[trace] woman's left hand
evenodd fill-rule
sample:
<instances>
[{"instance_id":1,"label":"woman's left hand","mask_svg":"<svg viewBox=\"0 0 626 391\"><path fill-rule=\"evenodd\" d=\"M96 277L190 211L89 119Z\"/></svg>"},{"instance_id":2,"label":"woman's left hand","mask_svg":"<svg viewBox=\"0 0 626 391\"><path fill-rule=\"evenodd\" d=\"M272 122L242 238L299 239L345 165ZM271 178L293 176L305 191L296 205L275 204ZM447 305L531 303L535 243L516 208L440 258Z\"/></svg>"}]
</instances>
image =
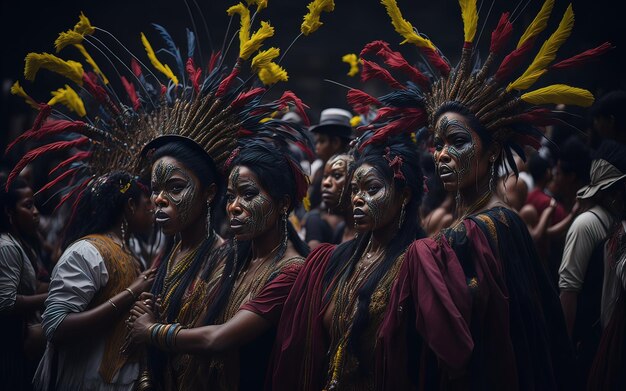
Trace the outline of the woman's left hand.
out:
<instances>
[{"instance_id":1,"label":"woman's left hand","mask_svg":"<svg viewBox=\"0 0 626 391\"><path fill-rule=\"evenodd\" d=\"M131 326L130 333L130 339L132 343L137 344L144 344L148 343L150 337L149 333L149 329L155 322L154 314L150 311L140 314L132 314L136 317L130 326Z\"/></svg>"}]
</instances>

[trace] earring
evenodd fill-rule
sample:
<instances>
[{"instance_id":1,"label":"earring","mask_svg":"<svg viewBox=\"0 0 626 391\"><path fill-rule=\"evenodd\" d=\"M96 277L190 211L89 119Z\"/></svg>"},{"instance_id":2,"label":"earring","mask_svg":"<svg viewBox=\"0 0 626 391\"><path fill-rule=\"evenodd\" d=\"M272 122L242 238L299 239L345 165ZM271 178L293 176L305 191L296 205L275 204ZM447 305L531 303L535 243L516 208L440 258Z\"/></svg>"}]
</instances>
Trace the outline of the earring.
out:
<instances>
[{"instance_id":1,"label":"earring","mask_svg":"<svg viewBox=\"0 0 626 391\"><path fill-rule=\"evenodd\" d=\"M493 192L495 191L495 158L492 157L491 162L490 176L489 187L490 191Z\"/></svg>"},{"instance_id":2,"label":"earring","mask_svg":"<svg viewBox=\"0 0 626 391\"><path fill-rule=\"evenodd\" d=\"M287 210L284 210L282 217L283 228L282 247L285 248L287 247L288 236L287 223L287 218L288 218L287 214Z\"/></svg>"},{"instance_id":3,"label":"earring","mask_svg":"<svg viewBox=\"0 0 626 391\"><path fill-rule=\"evenodd\" d=\"M406 202L403 202L400 214L399 225L398 223L398 227L400 230L404 222L405 218L405 212Z\"/></svg>"},{"instance_id":4,"label":"earring","mask_svg":"<svg viewBox=\"0 0 626 391\"><path fill-rule=\"evenodd\" d=\"M207 238L210 237L211 233L211 208L210 201L207 201L207 213L206 224L207 234Z\"/></svg>"},{"instance_id":5,"label":"earring","mask_svg":"<svg viewBox=\"0 0 626 391\"><path fill-rule=\"evenodd\" d=\"M123 217L123 220L121 226L122 244L122 248L125 248L126 238L126 230L128 225L127 221L125 217Z\"/></svg>"}]
</instances>

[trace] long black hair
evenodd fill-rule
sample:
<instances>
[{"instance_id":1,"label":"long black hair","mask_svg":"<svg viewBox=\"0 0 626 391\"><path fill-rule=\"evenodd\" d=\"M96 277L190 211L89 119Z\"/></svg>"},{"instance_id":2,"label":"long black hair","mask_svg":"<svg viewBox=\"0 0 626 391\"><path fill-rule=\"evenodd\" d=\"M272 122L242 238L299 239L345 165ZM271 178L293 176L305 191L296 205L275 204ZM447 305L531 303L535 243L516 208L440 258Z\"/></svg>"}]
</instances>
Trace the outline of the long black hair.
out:
<instances>
[{"instance_id":1,"label":"long black hair","mask_svg":"<svg viewBox=\"0 0 626 391\"><path fill-rule=\"evenodd\" d=\"M420 226L418 216L418 211L423 195L423 177L416 146L407 135L401 135L389 139L384 145L370 144L361 153L355 152L355 162L350 171L352 176L355 169L364 164L368 164L374 167L390 181L393 180L397 192L403 192L407 186L412 194L406 205L406 217L397 233L388 245L384 258L367 278L359 290L357 308L348 342L348 349L357 357L361 356L359 339L366 328L369 321L369 308L371 297L379 282L399 257L413 241L424 236L423 231ZM326 295L323 301L328 302L337 288L354 270L356 265L363 254L372 235L371 232L338 246L332 254L326 271L324 275L324 287L333 289L325 289ZM402 158L401 172L404 179L394 177L394 170L390 166L388 158L393 159L397 156Z\"/></svg>"},{"instance_id":2,"label":"long black hair","mask_svg":"<svg viewBox=\"0 0 626 391\"><path fill-rule=\"evenodd\" d=\"M126 171L115 171L93 179L80 194L73 207L71 216L64 234L63 247L65 248L73 242L82 237L91 234L102 233L114 227L119 221L124 212L124 207L129 199L138 200L142 194L148 195L144 186L139 184L138 179Z\"/></svg>"},{"instance_id":3,"label":"long black hair","mask_svg":"<svg viewBox=\"0 0 626 391\"><path fill-rule=\"evenodd\" d=\"M281 201L285 195L289 196L291 202L287 211L289 214L302 200L302 194L298 187L299 181L304 179L297 177L303 173L297 170L295 162L272 143L250 140L236 155L230 162L229 167L231 169L236 166L244 166L251 170L258 178L262 187L268 191L272 202L277 203ZM205 320L205 324L210 324L219 316L227 302L237 277L247 266L251 259L251 241L239 241L237 245L236 260L234 251L230 256L223 272L224 278L217 294L209 307ZM306 243L300 238L289 220L287 220L287 229L288 239L292 244L297 253L305 257L309 254L310 250ZM286 249L282 248L275 258L277 260L282 259ZM277 276L273 275L270 280Z\"/></svg>"},{"instance_id":4,"label":"long black hair","mask_svg":"<svg viewBox=\"0 0 626 391\"><path fill-rule=\"evenodd\" d=\"M221 208L224 191L223 180L207 154L191 147L182 141L171 141L157 148L150 158L152 163L165 156L171 157L177 160L196 175L202 186L198 191L202 192L214 182L217 187L217 192L211 204L211 227L218 220L215 216ZM178 287L172 295L167 311L165 315L168 321L174 321L182 305L181 300L188 287L193 281L209 256L215 240L214 232L208 232L208 238L201 245L196 255ZM165 278L167 273L167 262L165 261L159 267L152 289L153 294L160 294L164 287ZM205 271L210 273L216 265L217 261L205 266ZM169 255L163 259L167 260L172 254L173 248L169 248Z\"/></svg>"}]
</instances>

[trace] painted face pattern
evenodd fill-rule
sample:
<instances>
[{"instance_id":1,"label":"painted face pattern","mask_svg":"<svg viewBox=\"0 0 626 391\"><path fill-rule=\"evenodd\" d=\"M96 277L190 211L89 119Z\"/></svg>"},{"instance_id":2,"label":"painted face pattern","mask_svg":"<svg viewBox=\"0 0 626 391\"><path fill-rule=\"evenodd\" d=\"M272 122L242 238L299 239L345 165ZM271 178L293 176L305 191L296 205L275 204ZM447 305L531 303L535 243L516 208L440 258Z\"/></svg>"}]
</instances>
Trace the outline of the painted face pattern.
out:
<instances>
[{"instance_id":1,"label":"painted face pattern","mask_svg":"<svg viewBox=\"0 0 626 391\"><path fill-rule=\"evenodd\" d=\"M151 183L153 193L161 196L176 206L181 221L185 221L190 217L197 191L197 185L192 177L191 178L185 169L173 163L161 160L155 164L152 174Z\"/></svg>"},{"instance_id":2,"label":"painted face pattern","mask_svg":"<svg viewBox=\"0 0 626 391\"><path fill-rule=\"evenodd\" d=\"M393 202L393 189L392 184L385 180L383 175L374 167L367 167L361 166L355 170L352 183L351 182L353 200L359 198L363 200L368 208L368 213L371 217L373 221L374 227L378 226L383 218L383 214L390 210Z\"/></svg>"},{"instance_id":3,"label":"painted face pattern","mask_svg":"<svg viewBox=\"0 0 626 391\"><path fill-rule=\"evenodd\" d=\"M274 204L269 195L260 185L256 180L256 176L249 169L243 176L239 167L235 167L231 172L227 192L227 208L231 218L240 218L244 228L240 234L246 234L254 237L261 233L265 232L270 226L270 217L274 215L275 211ZM244 212L239 215L233 215L231 210L234 206L238 206Z\"/></svg>"},{"instance_id":4,"label":"painted face pattern","mask_svg":"<svg viewBox=\"0 0 626 391\"><path fill-rule=\"evenodd\" d=\"M341 202L346 187L345 182L348 171L348 167L350 160L350 155L335 155L327 162L326 167L324 173L324 181L326 181L328 177L332 177L332 180L336 186L335 191L338 192L337 197L338 202Z\"/></svg>"},{"instance_id":5,"label":"painted face pattern","mask_svg":"<svg viewBox=\"0 0 626 391\"><path fill-rule=\"evenodd\" d=\"M454 170L456 173L458 183L461 183L464 178L470 173L472 163L476 158L477 142L473 133L467 125L456 119L450 119L445 115L441 117L435 132L435 147L434 158L436 163L438 163L443 152L446 148L449 155L456 163Z\"/></svg>"}]
</instances>

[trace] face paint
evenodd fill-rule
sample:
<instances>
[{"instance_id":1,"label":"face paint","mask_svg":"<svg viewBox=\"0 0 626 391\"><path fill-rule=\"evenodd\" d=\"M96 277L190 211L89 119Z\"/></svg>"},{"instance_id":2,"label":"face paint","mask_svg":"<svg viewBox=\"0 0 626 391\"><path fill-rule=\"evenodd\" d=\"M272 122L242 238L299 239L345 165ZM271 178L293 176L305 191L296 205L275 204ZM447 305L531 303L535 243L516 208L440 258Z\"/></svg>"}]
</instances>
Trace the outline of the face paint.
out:
<instances>
[{"instance_id":1,"label":"face paint","mask_svg":"<svg viewBox=\"0 0 626 391\"><path fill-rule=\"evenodd\" d=\"M174 162L159 160L154 166L151 179L153 194L157 194L166 199L176 207L180 220L185 221L190 217L197 191L197 185L193 178L190 177L184 168Z\"/></svg>"},{"instance_id":2,"label":"face paint","mask_svg":"<svg viewBox=\"0 0 626 391\"><path fill-rule=\"evenodd\" d=\"M433 155L437 169L442 180L446 183L450 184L450 179L445 179L451 174L442 174L442 169L444 173L451 170L456 177L456 187L457 191L471 183L468 178L473 177L471 174L473 165L477 164L479 145L478 135L460 119L443 115L438 123L435 133L435 151ZM444 156L446 156L452 161L445 161Z\"/></svg>"},{"instance_id":3,"label":"face paint","mask_svg":"<svg viewBox=\"0 0 626 391\"><path fill-rule=\"evenodd\" d=\"M385 180L384 176L374 167L369 167L361 166L355 171L352 183L353 204L356 204L355 200L361 199L367 206L366 214L372 217L373 227L378 227L384 219L384 214L391 210L394 197L394 193L392 184Z\"/></svg>"},{"instance_id":4,"label":"face paint","mask_svg":"<svg viewBox=\"0 0 626 391\"><path fill-rule=\"evenodd\" d=\"M248 235L252 238L268 230L274 223L272 217L276 214L274 203L268 193L259 184L255 174L250 170L245 167L235 167L232 171L229 177L229 183L227 193L227 208L231 222L231 226L236 235ZM233 227L232 220L236 220L242 226Z\"/></svg>"},{"instance_id":5,"label":"face paint","mask_svg":"<svg viewBox=\"0 0 626 391\"><path fill-rule=\"evenodd\" d=\"M351 159L350 155L335 155L325 164L322 186L322 197L326 205L330 208L336 208L344 201L343 196L346 190L346 179L348 172L348 165Z\"/></svg>"}]
</instances>

